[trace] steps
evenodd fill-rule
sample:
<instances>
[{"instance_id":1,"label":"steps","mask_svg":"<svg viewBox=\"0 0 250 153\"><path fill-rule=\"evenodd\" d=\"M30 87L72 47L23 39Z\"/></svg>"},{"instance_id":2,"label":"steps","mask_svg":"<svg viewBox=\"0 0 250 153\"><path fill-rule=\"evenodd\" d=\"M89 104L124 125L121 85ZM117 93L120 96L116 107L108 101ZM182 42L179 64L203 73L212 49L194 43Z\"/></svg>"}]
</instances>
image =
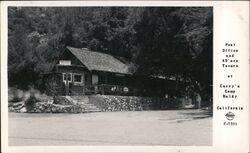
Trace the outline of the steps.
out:
<instances>
[{"instance_id":1,"label":"steps","mask_svg":"<svg viewBox=\"0 0 250 153\"><path fill-rule=\"evenodd\" d=\"M89 98L86 96L71 96L71 98L77 102L86 112L100 112L101 110L94 105L95 104L90 103Z\"/></svg>"}]
</instances>

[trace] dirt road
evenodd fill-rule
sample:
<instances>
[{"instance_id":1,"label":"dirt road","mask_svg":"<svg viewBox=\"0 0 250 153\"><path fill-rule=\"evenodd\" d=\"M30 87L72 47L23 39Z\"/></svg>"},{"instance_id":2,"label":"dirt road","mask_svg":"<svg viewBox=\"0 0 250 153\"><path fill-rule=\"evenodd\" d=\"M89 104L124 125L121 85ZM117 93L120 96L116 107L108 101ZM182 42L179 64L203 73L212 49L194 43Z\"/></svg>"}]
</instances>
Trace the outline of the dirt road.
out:
<instances>
[{"instance_id":1,"label":"dirt road","mask_svg":"<svg viewBox=\"0 0 250 153\"><path fill-rule=\"evenodd\" d=\"M127 112L107 112L78 114L38 114L16 113L9 113L9 145L14 146L18 146L29 145L33 146L48 145L179 145L183 146L198 145L212 145L212 117L208 112L201 110L170 110L168 111L149 111Z\"/></svg>"}]
</instances>

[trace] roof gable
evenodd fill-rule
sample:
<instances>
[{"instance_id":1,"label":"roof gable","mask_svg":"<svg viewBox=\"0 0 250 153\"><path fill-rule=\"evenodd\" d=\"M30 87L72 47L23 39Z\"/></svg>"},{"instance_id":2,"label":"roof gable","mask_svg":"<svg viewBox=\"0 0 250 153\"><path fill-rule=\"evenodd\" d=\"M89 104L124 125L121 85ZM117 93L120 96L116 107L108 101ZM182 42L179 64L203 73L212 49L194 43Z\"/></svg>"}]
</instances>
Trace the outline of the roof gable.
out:
<instances>
[{"instance_id":1,"label":"roof gable","mask_svg":"<svg viewBox=\"0 0 250 153\"><path fill-rule=\"evenodd\" d=\"M67 47L68 50L83 64L90 70L103 71L117 73L128 74L132 74L130 71L130 66L132 65L123 62L111 55L103 53L91 51L87 49L82 49L71 47Z\"/></svg>"}]
</instances>

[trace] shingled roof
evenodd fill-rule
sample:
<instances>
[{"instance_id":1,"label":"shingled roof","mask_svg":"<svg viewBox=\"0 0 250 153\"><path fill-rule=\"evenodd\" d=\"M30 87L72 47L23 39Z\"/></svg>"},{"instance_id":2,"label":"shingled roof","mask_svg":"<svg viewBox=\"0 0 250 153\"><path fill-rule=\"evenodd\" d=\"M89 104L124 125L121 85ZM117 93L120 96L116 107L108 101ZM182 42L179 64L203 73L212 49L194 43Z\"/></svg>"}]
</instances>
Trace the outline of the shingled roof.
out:
<instances>
[{"instance_id":1,"label":"shingled roof","mask_svg":"<svg viewBox=\"0 0 250 153\"><path fill-rule=\"evenodd\" d=\"M111 55L103 53L92 51L89 50L85 48L81 49L79 48L69 47L68 45L67 49L83 64L90 70L102 71L109 72L125 74L132 74L129 69L130 69L130 65L131 66L129 62L125 63Z\"/></svg>"}]
</instances>

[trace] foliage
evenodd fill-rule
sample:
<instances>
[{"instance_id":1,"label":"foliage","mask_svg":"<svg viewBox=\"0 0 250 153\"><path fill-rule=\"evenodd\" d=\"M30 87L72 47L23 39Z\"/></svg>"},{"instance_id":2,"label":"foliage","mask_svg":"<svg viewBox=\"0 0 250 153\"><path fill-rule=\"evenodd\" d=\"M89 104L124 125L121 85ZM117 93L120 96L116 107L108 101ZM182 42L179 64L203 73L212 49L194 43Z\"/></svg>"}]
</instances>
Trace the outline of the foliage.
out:
<instances>
[{"instance_id":1,"label":"foliage","mask_svg":"<svg viewBox=\"0 0 250 153\"><path fill-rule=\"evenodd\" d=\"M39 101L34 95L30 96L25 102L26 106L31 106L35 104L35 103Z\"/></svg>"},{"instance_id":2,"label":"foliage","mask_svg":"<svg viewBox=\"0 0 250 153\"><path fill-rule=\"evenodd\" d=\"M175 77L177 85L179 80L187 81L191 82L190 86L194 86L193 90L197 92L201 92L212 95L210 90L212 82L212 15L211 8L179 8L177 7L168 9L164 8L153 8L145 10L142 15L142 19L135 25L137 33L136 34L136 43L139 47L138 51L138 55L135 60L139 66L137 73L142 74L170 77Z\"/></svg>"},{"instance_id":3,"label":"foliage","mask_svg":"<svg viewBox=\"0 0 250 153\"><path fill-rule=\"evenodd\" d=\"M35 96L33 93L31 96L30 94L30 97L24 102L26 103L24 103L27 110L28 111L29 111L33 110L35 103L37 103L39 101Z\"/></svg>"},{"instance_id":4,"label":"foliage","mask_svg":"<svg viewBox=\"0 0 250 153\"><path fill-rule=\"evenodd\" d=\"M211 97L212 71L212 43L213 31L212 33L213 21L212 8L206 7L168 7L81 7L68 8L51 7L9 7L8 12L8 79L10 87L16 86L21 89L27 89L31 85L42 90L41 74L48 72L58 57L64 50L65 46L81 47L86 47L96 51L103 52L114 55L129 58L137 64L137 74L144 75L163 76L169 78L173 77L179 80L189 81L194 90L202 94L206 97Z\"/></svg>"},{"instance_id":5,"label":"foliage","mask_svg":"<svg viewBox=\"0 0 250 153\"><path fill-rule=\"evenodd\" d=\"M15 102L13 103L17 102L21 102L23 99L23 91L19 90L15 88L9 88L8 91L8 101L11 102Z\"/></svg>"}]
</instances>

